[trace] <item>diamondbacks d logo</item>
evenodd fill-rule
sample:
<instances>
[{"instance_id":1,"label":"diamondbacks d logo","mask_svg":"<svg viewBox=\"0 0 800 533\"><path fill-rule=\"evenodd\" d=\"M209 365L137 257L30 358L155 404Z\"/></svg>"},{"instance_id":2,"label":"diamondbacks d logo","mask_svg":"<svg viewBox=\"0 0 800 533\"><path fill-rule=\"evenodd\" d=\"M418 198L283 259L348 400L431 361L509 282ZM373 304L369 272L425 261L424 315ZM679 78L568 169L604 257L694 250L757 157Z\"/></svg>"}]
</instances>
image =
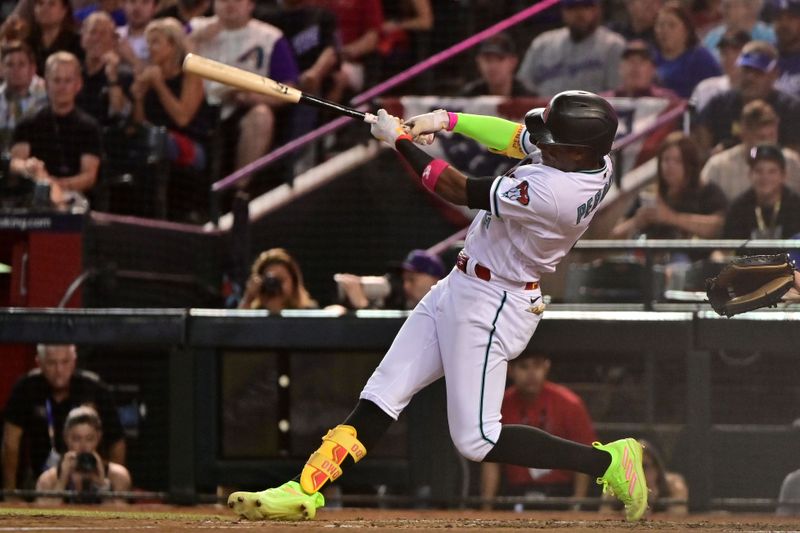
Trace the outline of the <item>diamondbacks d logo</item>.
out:
<instances>
[{"instance_id":1,"label":"diamondbacks d logo","mask_svg":"<svg viewBox=\"0 0 800 533\"><path fill-rule=\"evenodd\" d=\"M515 187L510 189L501 195L510 200L519 202L521 205L526 206L529 204L529 199L528 188L529 186L527 181L523 181Z\"/></svg>"}]
</instances>

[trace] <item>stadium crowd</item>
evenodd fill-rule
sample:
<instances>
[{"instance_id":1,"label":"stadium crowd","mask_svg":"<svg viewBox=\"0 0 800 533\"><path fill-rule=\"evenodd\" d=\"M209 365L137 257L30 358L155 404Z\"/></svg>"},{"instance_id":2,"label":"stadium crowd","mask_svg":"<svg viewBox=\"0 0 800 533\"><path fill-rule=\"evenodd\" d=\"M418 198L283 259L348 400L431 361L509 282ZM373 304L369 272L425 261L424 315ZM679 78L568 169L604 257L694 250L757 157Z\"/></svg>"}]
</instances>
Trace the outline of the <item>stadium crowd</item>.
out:
<instances>
[{"instance_id":1,"label":"stadium crowd","mask_svg":"<svg viewBox=\"0 0 800 533\"><path fill-rule=\"evenodd\" d=\"M6 166L0 201L3 207L30 207L35 184L47 186L53 207L88 206L94 209L196 223L208 221L208 188L213 181L256 160L274 148L334 118L323 113L204 80L180 70L183 57L191 51L340 102L470 35L474 29L456 19L447 0L286 0L268 3L251 0L21 0L7 13L0 29L0 145ZM464 96L547 97L564 90L585 89L613 98L654 98L687 103L691 127L665 136L654 151L658 163L655 183L632 197L631 206L610 232L614 238L791 238L800 232L800 0L560 0L559 20L539 24L535 33L515 29L487 39L475 51L475 63L461 62L444 81L421 76L392 95L431 94ZM74 459L69 443L71 404L64 403L49 426L28 430L24 404L7 406L4 448L5 488L15 487L20 440L23 431L35 431L40 445L30 458L41 487L64 487L70 477L46 459L51 448ZM265 251L253 265L239 308L249 309L316 308L305 287L299 265L284 249ZM109 440L121 432L101 406L98 413L79 412L80 424ZM120 458L94 451L99 473L125 488L123 440ZM402 272L429 276L431 285L445 273L440 260L409 255ZM483 24L507 17L517 2L475 2L473 14ZM356 278L342 278L347 308L372 307ZM237 185L254 193L273 187L288 177L255 174ZM586 480L564 479L559 494L584 496ZM166 184L166 204L159 212L150 201L158 183ZM488 493L497 494L500 470L493 471ZM588 420L580 435L588 443L594 433ZM535 473L516 472L525 485ZM401 305L414 299L407 289ZM50 353L42 347L42 365Z\"/></svg>"},{"instance_id":2,"label":"stadium crowd","mask_svg":"<svg viewBox=\"0 0 800 533\"><path fill-rule=\"evenodd\" d=\"M207 220L209 183L258 159L273 148L333 118L303 106L287 106L274 98L240 91L181 72L181 60L190 51L271 77L276 80L340 102L467 35L467 28L448 27L447 41L439 24L449 23L443 1L429 0L394 2L375 0L288 0L274 3L249 0L134 0L91 2L80 0L22 0L7 14L0 30L3 84L0 91L0 140L10 166L3 205L28 204L33 183L45 184L55 206L89 205L94 209L200 223ZM792 126L800 116L800 30L800 2L795 0L694 2L675 0L561 0L560 23L551 21L490 37L475 50L476 66L449 68L450 87L422 76L400 87L399 94L549 96L566 89L584 89L615 97L653 97L689 101L692 116L691 141L697 148L698 179L686 171L687 183L659 196L656 211L649 207L616 233L631 235L630 228L642 229L645 216L674 227L673 212L724 216L727 207L751 187L746 165L751 149L764 142L781 146L786 180L776 186L783 198L797 191L797 130ZM750 138L753 130L742 127L743 108L760 100L777 119L778 135ZM293 177L290 169L240 179L238 186L257 194ZM771 204L753 224L783 235L792 228ZM469 12L487 22L512 14L514 6L476 2ZM738 177L722 184L719 177L721 161L738 162ZM710 193L709 182L721 188L726 205L689 198ZM705 237L722 235L722 223L699 231ZM165 205L154 208L152 198L164 198Z\"/></svg>"}]
</instances>

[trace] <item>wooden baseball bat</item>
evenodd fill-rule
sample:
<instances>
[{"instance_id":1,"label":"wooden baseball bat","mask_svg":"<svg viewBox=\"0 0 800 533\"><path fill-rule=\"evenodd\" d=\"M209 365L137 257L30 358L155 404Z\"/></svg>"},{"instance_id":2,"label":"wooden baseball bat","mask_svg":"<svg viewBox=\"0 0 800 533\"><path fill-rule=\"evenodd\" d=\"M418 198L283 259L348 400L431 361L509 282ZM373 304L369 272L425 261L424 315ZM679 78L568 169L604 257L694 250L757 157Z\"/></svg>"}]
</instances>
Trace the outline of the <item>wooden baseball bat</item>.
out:
<instances>
[{"instance_id":1,"label":"wooden baseball bat","mask_svg":"<svg viewBox=\"0 0 800 533\"><path fill-rule=\"evenodd\" d=\"M369 123L374 123L376 119L375 115L357 110L320 97L314 96L266 77L201 56L189 52L183 62L183 70L197 75L203 78L245 90L271 96L290 103L301 103L325 109Z\"/></svg>"}]
</instances>

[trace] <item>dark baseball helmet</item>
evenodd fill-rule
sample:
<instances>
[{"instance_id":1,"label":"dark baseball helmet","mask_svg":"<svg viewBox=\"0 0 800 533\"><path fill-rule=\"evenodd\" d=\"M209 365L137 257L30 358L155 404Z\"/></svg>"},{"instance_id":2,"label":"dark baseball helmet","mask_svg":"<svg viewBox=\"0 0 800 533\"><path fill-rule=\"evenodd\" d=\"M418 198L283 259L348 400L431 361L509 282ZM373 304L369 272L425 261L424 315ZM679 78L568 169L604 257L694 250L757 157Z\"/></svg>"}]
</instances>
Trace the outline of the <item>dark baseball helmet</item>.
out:
<instances>
[{"instance_id":1,"label":"dark baseball helmet","mask_svg":"<svg viewBox=\"0 0 800 533\"><path fill-rule=\"evenodd\" d=\"M525 125L535 145L552 144L593 148L600 157L610 152L617 131L618 119L615 110L605 99L591 92L574 90L562 92L554 96L545 108L534 108L525 115Z\"/></svg>"}]
</instances>

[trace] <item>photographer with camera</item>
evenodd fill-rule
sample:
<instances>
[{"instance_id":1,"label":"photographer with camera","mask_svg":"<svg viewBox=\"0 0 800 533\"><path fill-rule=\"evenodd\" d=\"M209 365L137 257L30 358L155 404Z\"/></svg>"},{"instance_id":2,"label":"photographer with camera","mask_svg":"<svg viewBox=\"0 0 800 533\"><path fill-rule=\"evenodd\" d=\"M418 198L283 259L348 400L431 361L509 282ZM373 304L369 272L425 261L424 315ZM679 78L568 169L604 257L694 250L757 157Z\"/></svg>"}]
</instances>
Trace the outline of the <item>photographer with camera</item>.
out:
<instances>
[{"instance_id":1,"label":"photographer with camera","mask_svg":"<svg viewBox=\"0 0 800 533\"><path fill-rule=\"evenodd\" d=\"M50 468L41 474L36 485L37 491L76 491L75 497L64 498L65 503L101 503L97 493L105 491L129 491L132 483L130 474L124 466L115 462L104 463L97 450L102 438L102 424L96 409L85 405L72 409L68 414L63 431L64 439L68 450L63 456L58 465ZM58 500L52 498L40 498L36 501L51 503Z\"/></svg>"},{"instance_id":2,"label":"photographer with camera","mask_svg":"<svg viewBox=\"0 0 800 533\"><path fill-rule=\"evenodd\" d=\"M295 259L285 250L281 248L274 248L261 253L254 262L251 268L251 273L246 285L244 294L238 306L239 309L265 309L272 313L278 313L285 309L314 309L318 307L317 302L312 299L304 285L301 269Z\"/></svg>"}]
</instances>

